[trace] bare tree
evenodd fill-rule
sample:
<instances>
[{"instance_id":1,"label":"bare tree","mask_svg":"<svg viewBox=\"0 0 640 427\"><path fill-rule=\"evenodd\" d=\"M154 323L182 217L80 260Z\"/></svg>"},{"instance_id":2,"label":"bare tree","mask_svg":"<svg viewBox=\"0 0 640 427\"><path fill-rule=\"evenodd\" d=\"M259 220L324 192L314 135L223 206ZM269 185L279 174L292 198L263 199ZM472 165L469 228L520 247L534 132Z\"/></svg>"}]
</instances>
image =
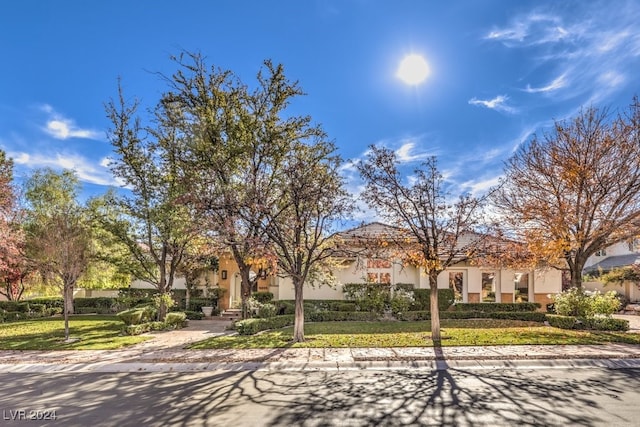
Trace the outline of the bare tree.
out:
<instances>
[{"instance_id":1,"label":"bare tree","mask_svg":"<svg viewBox=\"0 0 640 427\"><path fill-rule=\"evenodd\" d=\"M335 153L335 145L324 140L324 134L318 133L308 144L304 139L293 144L285 162L283 173L279 177L278 184L279 192L275 203L267 207L265 229L274 246L278 259L279 274L291 278L294 286L295 298L295 319L293 341L304 342L304 323L303 292L305 284L318 279L327 271L323 267L337 251L333 228L353 210L353 203L351 195L345 191L339 169L342 161Z\"/></svg>"},{"instance_id":2,"label":"bare tree","mask_svg":"<svg viewBox=\"0 0 640 427\"><path fill-rule=\"evenodd\" d=\"M572 287L582 287L582 271L588 258L599 250L638 235L640 222L640 105L636 97L626 115L611 116L606 109L589 108L580 112L574 119L556 122L553 130L539 138L536 134L528 144L522 146L506 164L504 177L493 200L502 213L502 223L509 227L509 232L527 242L530 251L537 259L555 265L564 260L570 273Z\"/></svg>"},{"instance_id":3,"label":"bare tree","mask_svg":"<svg viewBox=\"0 0 640 427\"><path fill-rule=\"evenodd\" d=\"M363 199L392 225L398 228L398 234L386 236L384 240L391 241L406 263L423 268L429 278L432 339L439 346L441 338L438 304L437 276L450 266L473 259L484 247L487 233L477 233L483 225L481 200L464 193L452 202L446 189L444 179L438 171L435 157L431 157L415 170L410 180L402 175L398 168L399 161L395 153L389 149L372 146L366 160L357 166L366 185L362 195Z\"/></svg>"}]
</instances>

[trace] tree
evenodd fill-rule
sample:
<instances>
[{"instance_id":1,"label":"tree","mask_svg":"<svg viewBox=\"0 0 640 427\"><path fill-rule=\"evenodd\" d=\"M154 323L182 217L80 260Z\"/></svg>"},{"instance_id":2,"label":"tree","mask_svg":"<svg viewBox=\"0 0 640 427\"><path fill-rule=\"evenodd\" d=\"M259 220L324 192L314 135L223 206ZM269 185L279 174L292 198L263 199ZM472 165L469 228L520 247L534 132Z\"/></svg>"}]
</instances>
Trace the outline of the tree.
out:
<instances>
[{"instance_id":1,"label":"tree","mask_svg":"<svg viewBox=\"0 0 640 427\"><path fill-rule=\"evenodd\" d=\"M113 125L108 134L116 155L110 164L111 170L131 192L121 195L112 194L110 198L112 213L101 217L102 226L129 250L130 259L124 266L135 277L152 284L162 296L171 292L174 280L190 241L199 231L193 214L181 199L185 193L184 182L179 175L178 158L181 145L179 131L171 120L171 106L160 103L155 107L152 124L143 126L141 120L137 115L138 101L128 105L120 87L118 101L111 100L106 106L107 114ZM167 306L161 303L158 316L161 321L165 318Z\"/></svg>"},{"instance_id":2,"label":"tree","mask_svg":"<svg viewBox=\"0 0 640 427\"><path fill-rule=\"evenodd\" d=\"M279 275L290 277L294 285L295 303L295 318L293 339L296 343L304 341L304 321L303 292L305 284L312 282L326 272L322 268L337 252L339 243L332 230L353 208L352 196L344 189L343 180L339 171L342 161L335 153L335 144L326 141L324 133L317 127L301 139L295 140L285 161L282 174L278 175L277 187L279 192L275 203L266 207L265 230L271 241L278 258Z\"/></svg>"},{"instance_id":3,"label":"tree","mask_svg":"<svg viewBox=\"0 0 640 427\"><path fill-rule=\"evenodd\" d=\"M168 81L171 90L163 96L162 102L172 113L170 120L178 122L185 144L181 153L183 175L188 183L186 199L206 222L209 230L217 239L220 246L229 250L237 265L240 273L243 317L247 316L247 300L258 277L275 273L275 259L263 227L265 206L271 205L277 196L274 186L293 139L308 131L309 117L284 116L284 111L294 97L303 94L298 85L285 77L283 67L266 60L257 77L257 88L252 91L230 71L207 67L199 54L184 53L175 59L180 68Z\"/></svg>"},{"instance_id":4,"label":"tree","mask_svg":"<svg viewBox=\"0 0 640 427\"><path fill-rule=\"evenodd\" d=\"M583 267L588 258L599 250L638 235L640 222L640 105L636 97L626 115L611 116L606 109L589 108L582 111L573 119L555 122L553 130L539 138L536 134L530 142L522 146L506 163L504 177L492 200L502 214L502 223L509 228L508 232L527 242L530 251L538 259L555 266L563 259L570 273L572 287L581 287Z\"/></svg>"},{"instance_id":5,"label":"tree","mask_svg":"<svg viewBox=\"0 0 640 427\"><path fill-rule=\"evenodd\" d=\"M72 171L65 171L58 174L50 169L35 171L27 182L25 195L28 203L26 226L27 238L27 255L44 278L61 284L64 303L65 340L69 341L69 314L73 314L73 291L78 281L86 271L91 259L91 238L85 210L77 203L78 180Z\"/></svg>"},{"instance_id":6,"label":"tree","mask_svg":"<svg viewBox=\"0 0 640 427\"><path fill-rule=\"evenodd\" d=\"M453 203L442 175L438 172L436 158L431 157L415 170L410 180L406 184L398 168L399 161L395 152L388 149L372 146L366 160L357 166L366 185L362 195L363 199L392 225L398 228L398 233L393 236L386 236L386 240L399 252L405 262L415 265L424 269L429 279L432 339L439 346L441 338L438 305L437 276L451 265L471 260L483 250L488 234L478 232L484 225L482 215L482 201L467 194L460 195Z\"/></svg>"},{"instance_id":7,"label":"tree","mask_svg":"<svg viewBox=\"0 0 640 427\"><path fill-rule=\"evenodd\" d=\"M30 269L24 253L25 237L21 226L22 212L17 203L17 193L13 183L13 161L6 157L5 151L0 150L0 295L4 296L9 300L20 300L25 289L25 279L30 273Z\"/></svg>"}]
</instances>

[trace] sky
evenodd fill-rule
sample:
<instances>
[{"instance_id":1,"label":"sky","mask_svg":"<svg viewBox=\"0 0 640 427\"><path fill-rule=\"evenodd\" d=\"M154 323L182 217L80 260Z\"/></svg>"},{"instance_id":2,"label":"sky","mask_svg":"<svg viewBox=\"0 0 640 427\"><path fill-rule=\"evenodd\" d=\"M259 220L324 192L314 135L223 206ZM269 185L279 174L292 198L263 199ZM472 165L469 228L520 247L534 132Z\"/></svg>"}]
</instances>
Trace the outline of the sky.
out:
<instances>
[{"instance_id":1,"label":"sky","mask_svg":"<svg viewBox=\"0 0 640 427\"><path fill-rule=\"evenodd\" d=\"M264 59L283 64L287 77L298 82L307 94L292 103L290 113L310 115L315 123L321 124L348 164L341 170L354 194L363 188L353 165L363 158L372 143L394 149L406 170L415 169L426 157L436 155L440 170L457 191L479 195L498 182L505 162L520 145L549 129L555 120L569 119L588 106L624 111L640 91L640 0L595 1L513 0L414 0L254 0L121 0L99 1L73 0L0 1L0 148L13 158L18 181L41 167L74 169L83 184L83 196L101 193L117 184L107 165L113 150L105 135L110 125L103 105L116 95L119 77L127 97L140 99L144 106L152 107L167 87L157 73L169 75L177 69L169 57L182 51L201 52L208 64L233 71L250 86ZM411 53L424 56L431 73L420 85L407 85L395 75L402 59Z\"/></svg>"}]
</instances>

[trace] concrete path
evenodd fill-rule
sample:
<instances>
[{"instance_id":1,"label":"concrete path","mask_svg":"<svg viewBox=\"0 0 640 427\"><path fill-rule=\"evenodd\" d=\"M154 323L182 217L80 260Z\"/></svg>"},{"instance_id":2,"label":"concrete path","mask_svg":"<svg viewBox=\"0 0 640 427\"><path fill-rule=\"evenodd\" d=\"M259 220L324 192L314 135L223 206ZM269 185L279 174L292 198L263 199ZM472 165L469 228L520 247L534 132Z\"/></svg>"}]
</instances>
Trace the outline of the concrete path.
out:
<instances>
[{"instance_id":1,"label":"concrete path","mask_svg":"<svg viewBox=\"0 0 640 427\"><path fill-rule=\"evenodd\" d=\"M195 350L184 349L187 344L214 336L235 333L226 329L229 321L215 320L190 321L190 326L181 330L151 333L152 340L119 350L51 351L0 351L0 372L35 372L86 371L120 372L143 371L189 371L219 369L236 370L240 369L259 370L353 369L439 368L457 366L474 366L479 367L543 365L547 367L560 366L618 365L622 367L640 367L640 346L626 344L545 346L541 345L444 347L438 350L431 347L367 348L310 348ZM632 318L634 331L640 332L640 316L624 316Z\"/></svg>"}]
</instances>

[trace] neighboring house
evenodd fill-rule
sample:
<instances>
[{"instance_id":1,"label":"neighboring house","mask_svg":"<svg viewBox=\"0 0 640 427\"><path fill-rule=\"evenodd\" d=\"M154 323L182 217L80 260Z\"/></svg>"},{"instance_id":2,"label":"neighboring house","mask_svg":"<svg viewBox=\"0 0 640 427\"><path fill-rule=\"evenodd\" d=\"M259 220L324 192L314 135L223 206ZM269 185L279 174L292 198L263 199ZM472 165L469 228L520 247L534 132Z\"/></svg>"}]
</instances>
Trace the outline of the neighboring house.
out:
<instances>
[{"instance_id":1,"label":"neighboring house","mask_svg":"<svg viewBox=\"0 0 640 427\"><path fill-rule=\"evenodd\" d=\"M640 290L636 282L627 281L623 283L617 284L610 283L606 285L597 280L601 274L607 273L615 269L627 268L633 265L640 265L640 239L631 239L631 240L617 243L597 252L589 258L582 273L593 280L585 280L583 283L584 288L590 290L598 290L604 292L614 290L621 294L625 295L630 301L635 302L640 301Z\"/></svg>"},{"instance_id":2,"label":"neighboring house","mask_svg":"<svg viewBox=\"0 0 640 427\"><path fill-rule=\"evenodd\" d=\"M561 292L562 284L562 275L559 270L551 269L520 270L516 269L481 267L465 263L460 263L440 273L437 286L441 289L452 289L457 300L463 302L539 302L543 309L551 302L549 295ZM421 268L403 264L399 258L378 254L368 257L361 255L346 255L339 259L332 271L334 278L332 285L316 283L308 285L304 291L304 298L309 300L318 299L328 299L339 300L344 299L342 285L352 283L363 283L410 284L417 289L429 289L428 277ZM209 282L210 286L224 288L225 292L219 303L221 309L238 306L240 302L240 279L237 266L231 255L223 255L220 260L219 270L211 275ZM395 228L379 223L371 223L339 234L344 245L350 246L350 252L357 253L363 239L373 239L386 234L396 232ZM268 276L258 279L256 290L273 292L275 300L294 300L294 289L291 279ZM177 279L173 288L184 288L184 279ZM134 282L133 287L140 287L138 282Z\"/></svg>"}]
</instances>

